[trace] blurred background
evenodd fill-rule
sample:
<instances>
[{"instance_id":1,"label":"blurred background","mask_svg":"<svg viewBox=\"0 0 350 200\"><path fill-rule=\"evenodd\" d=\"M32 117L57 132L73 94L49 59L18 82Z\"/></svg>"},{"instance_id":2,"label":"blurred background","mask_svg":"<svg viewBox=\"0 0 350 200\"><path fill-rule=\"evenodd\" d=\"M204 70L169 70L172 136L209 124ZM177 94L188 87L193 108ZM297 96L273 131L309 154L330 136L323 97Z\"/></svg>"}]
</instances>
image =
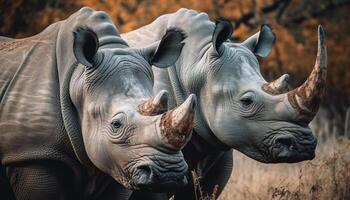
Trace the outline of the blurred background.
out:
<instances>
[{"instance_id":1,"label":"blurred background","mask_svg":"<svg viewBox=\"0 0 350 200\"><path fill-rule=\"evenodd\" d=\"M311 124L319 140L318 155L314 161L290 165L265 165L252 160L236 152L234 171L228 186L220 198L227 199L350 199L350 176L348 172L350 168L350 96L350 14L350 0L182 0L78 0L74 1L66 0L0 0L0 35L5 36L19 38L27 37L38 33L50 24L56 21L63 20L83 6L88 6L98 10L106 11L112 18L120 32L128 32L151 22L159 16L163 14L176 11L182 7L189 8L208 13L212 21L219 17L224 17L232 21L236 27L232 38L233 42L240 42L259 30L262 23L270 23L277 37L277 41L270 56L266 59L261 59L261 70L266 80L270 81L285 73L291 74L290 83L291 87L296 87L305 80L313 67L317 48L317 25L322 24L326 30L328 51L328 74L327 95L316 118Z\"/></svg>"}]
</instances>

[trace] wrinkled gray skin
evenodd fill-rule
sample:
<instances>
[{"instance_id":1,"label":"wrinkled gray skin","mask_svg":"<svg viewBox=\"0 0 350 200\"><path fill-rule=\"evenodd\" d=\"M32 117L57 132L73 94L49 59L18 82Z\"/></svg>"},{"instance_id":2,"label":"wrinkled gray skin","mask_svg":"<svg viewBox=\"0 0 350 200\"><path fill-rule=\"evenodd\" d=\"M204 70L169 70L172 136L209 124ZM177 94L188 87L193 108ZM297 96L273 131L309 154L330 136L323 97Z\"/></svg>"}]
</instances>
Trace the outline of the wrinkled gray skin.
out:
<instances>
[{"instance_id":1,"label":"wrinkled gray skin","mask_svg":"<svg viewBox=\"0 0 350 200\"><path fill-rule=\"evenodd\" d=\"M153 100L153 77L151 66L166 67L175 62L182 49L184 34L176 29L169 30L162 41L142 48L129 48L126 42L120 38L118 31L107 14L103 12L97 12L89 8L83 8L65 20L54 24L36 36L17 40L0 36L0 131L0 153L1 163L6 169L6 174L17 199L120 199L127 198L131 191L124 189L167 190L186 184L185 174L187 170L187 165L180 150L186 143L191 135L181 136L183 140L174 144L169 139L176 139L176 135L163 135L168 130L176 134L176 125L184 125L183 118L191 129L191 118L187 119L187 115L193 116L196 96L192 95L184 103L166 116L175 123L174 127L165 123L160 128L163 114L144 115L140 113L139 105L150 100L154 103L167 101L163 90Z\"/></svg>"},{"instance_id":2,"label":"wrinkled gray skin","mask_svg":"<svg viewBox=\"0 0 350 200\"><path fill-rule=\"evenodd\" d=\"M230 177L232 169L232 153L231 148L235 149L256 160L267 163L294 162L313 159L315 155L316 140L307 124L310 122L317 110L323 87L319 87L314 83L307 82L303 85L311 87L297 88L294 92L286 93L288 74L269 84L265 81L260 72L257 56L264 57L269 54L275 41L275 36L267 25L262 26L261 31L241 43L233 43L228 40L233 30L232 25L223 19L216 24L210 21L207 14L185 9L181 9L175 13L163 15L150 24L128 33L122 34L122 38L126 40L131 46L140 47L159 40L160 36L169 27L176 26L185 30L188 35L180 57L173 67L166 69L154 69L155 79L154 91L165 89L172 92L173 106L181 103L188 94L193 93L197 95L199 103L196 113L194 133L190 142L183 151L191 170L195 170L199 175L202 181L202 186L205 192L211 194L214 185L218 184L220 193ZM316 63L314 71L322 71L321 77L325 78L326 51L323 45L324 35L321 27L319 33L320 40L319 53L323 55L317 57L321 59ZM191 184L186 189L178 191L175 195L175 199L194 199L194 194ZM307 98L302 99L301 92L305 91L305 88L311 90L306 92ZM141 195L136 193L133 199L137 199L150 193ZM295 98L297 103L292 105L289 98ZM299 102L308 102L304 106ZM315 94L312 98L309 94Z\"/></svg>"}]
</instances>

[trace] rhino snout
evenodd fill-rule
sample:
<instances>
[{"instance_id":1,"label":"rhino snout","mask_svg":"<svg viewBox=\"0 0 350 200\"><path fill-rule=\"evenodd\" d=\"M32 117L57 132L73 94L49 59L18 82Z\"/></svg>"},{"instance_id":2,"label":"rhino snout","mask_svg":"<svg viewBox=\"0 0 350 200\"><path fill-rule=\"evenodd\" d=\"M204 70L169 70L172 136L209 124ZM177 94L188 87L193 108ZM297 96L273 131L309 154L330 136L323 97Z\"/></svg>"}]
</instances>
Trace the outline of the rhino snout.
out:
<instances>
[{"instance_id":1,"label":"rhino snout","mask_svg":"<svg viewBox=\"0 0 350 200\"><path fill-rule=\"evenodd\" d=\"M272 152L271 152L276 162L291 163L298 162L306 160L312 160L315 156L315 149L317 144L317 140L312 134L308 135L307 140L306 138L302 139L299 139L291 134L286 135L278 136L277 136L272 147Z\"/></svg>"},{"instance_id":2,"label":"rhino snout","mask_svg":"<svg viewBox=\"0 0 350 200\"><path fill-rule=\"evenodd\" d=\"M154 164L148 163L150 164L143 164L137 167L135 171L137 175L134 179L134 183L136 188L146 191L150 190L160 192L169 190L169 188L175 189L181 187L182 187L188 184L188 181L186 177L187 166L182 170L178 171L173 171L167 172L159 171L157 166L152 165Z\"/></svg>"}]
</instances>

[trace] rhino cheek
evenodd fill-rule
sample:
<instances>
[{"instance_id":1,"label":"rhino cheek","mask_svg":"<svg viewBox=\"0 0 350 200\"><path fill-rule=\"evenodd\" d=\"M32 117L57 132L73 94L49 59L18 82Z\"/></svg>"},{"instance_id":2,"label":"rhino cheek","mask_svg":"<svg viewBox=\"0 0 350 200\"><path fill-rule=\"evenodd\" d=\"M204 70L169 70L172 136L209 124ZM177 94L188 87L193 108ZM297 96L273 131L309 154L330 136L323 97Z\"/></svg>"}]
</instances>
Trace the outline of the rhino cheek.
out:
<instances>
[{"instance_id":1,"label":"rhino cheek","mask_svg":"<svg viewBox=\"0 0 350 200\"><path fill-rule=\"evenodd\" d=\"M247 135L245 134L244 125L245 124L240 123L239 124L240 120L236 118L236 117L225 112L218 112L213 120L214 121L210 125L211 128L216 137L222 142L228 146L236 149L240 147L243 143L246 143L247 139ZM242 125L237 125L240 124Z\"/></svg>"},{"instance_id":2,"label":"rhino cheek","mask_svg":"<svg viewBox=\"0 0 350 200\"><path fill-rule=\"evenodd\" d=\"M100 170L114 178L118 183L122 184L125 188L133 189L131 183L132 172L134 168L134 160L135 160L133 155L137 155L137 152L133 151L130 146L125 146L112 143L107 141L100 143L95 143L95 145L104 146L101 148L95 148L95 151L88 155L92 161L95 166Z\"/></svg>"},{"instance_id":3,"label":"rhino cheek","mask_svg":"<svg viewBox=\"0 0 350 200\"><path fill-rule=\"evenodd\" d=\"M107 141L103 140L103 138L94 137L90 137L88 142L86 142L85 146L87 154L90 159L95 166L101 170L105 172L111 171L110 170L111 164L112 162L110 149L108 149L107 145L108 147Z\"/></svg>"},{"instance_id":4,"label":"rhino cheek","mask_svg":"<svg viewBox=\"0 0 350 200\"><path fill-rule=\"evenodd\" d=\"M264 127L259 123L245 119L241 119L238 117L234 117L228 118L228 114L223 113L221 122L217 121L213 125L212 129L218 139L227 145L256 160L263 162L268 162L266 159L266 150L269 145L264 143L269 143L269 141L265 141L264 139L266 131Z\"/></svg>"},{"instance_id":5,"label":"rhino cheek","mask_svg":"<svg viewBox=\"0 0 350 200\"><path fill-rule=\"evenodd\" d=\"M88 156L92 163L100 170L106 173L112 175L110 176L121 178L121 172L123 160L128 159L128 153L127 149L122 149L120 145L111 142L105 133L98 130L97 125L91 126L92 124L91 122L89 126L83 126L83 137L85 149Z\"/></svg>"}]
</instances>

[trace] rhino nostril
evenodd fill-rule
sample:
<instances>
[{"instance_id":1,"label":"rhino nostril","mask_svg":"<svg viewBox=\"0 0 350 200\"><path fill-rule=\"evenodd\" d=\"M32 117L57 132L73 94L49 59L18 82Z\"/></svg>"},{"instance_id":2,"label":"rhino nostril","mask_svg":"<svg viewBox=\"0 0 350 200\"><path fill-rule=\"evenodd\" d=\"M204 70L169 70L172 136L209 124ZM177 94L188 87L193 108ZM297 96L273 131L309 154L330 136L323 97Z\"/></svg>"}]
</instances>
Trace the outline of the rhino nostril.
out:
<instances>
[{"instance_id":1,"label":"rhino nostril","mask_svg":"<svg viewBox=\"0 0 350 200\"><path fill-rule=\"evenodd\" d=\"M137 177L136 184L140 187L145 187L149 185L150 184L152 184L153 180L153 175L151 167L147 165L137 166L138 175L140 175Z\"/></svg>"},{"instance_id":2,"label":"rhino nostril","mask_svg":"<svg viewBox=\"0 0 350 200\"><path fill-rule=\"evenodd\" d=\"M151 166L145 165L141 165L143 166L139 166L137 169L143 174L147 175L149 178L152 173L152 171L150 167Z\"/></svg>"},{"instance_id":3,"label":"rhino nostril","mask_svg":"<svg viewBox=\"0 0 350 200\"><path fill-rule=\"evenodd\" d=\"M275 142L277 143L275 144L279 144L282 145L286 147L290 150L293 150L295 147L293 142L293 138L291 137L281 137L277 138Z\"/></svg>"}]
</instances>

